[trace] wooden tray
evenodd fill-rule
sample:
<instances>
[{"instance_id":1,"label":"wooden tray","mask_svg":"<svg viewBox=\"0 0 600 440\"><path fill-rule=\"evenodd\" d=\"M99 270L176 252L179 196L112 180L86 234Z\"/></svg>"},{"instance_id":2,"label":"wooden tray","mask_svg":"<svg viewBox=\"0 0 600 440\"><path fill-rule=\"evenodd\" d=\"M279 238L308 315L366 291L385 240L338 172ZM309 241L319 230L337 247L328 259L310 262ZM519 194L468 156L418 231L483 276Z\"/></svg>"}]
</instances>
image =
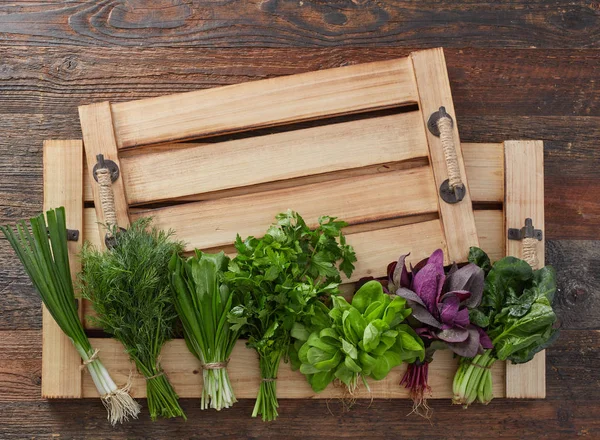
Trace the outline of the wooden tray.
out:
<instances>
[{"instance_id":1,"label":"wooden tray","mask_svg":"<svg viewBox=\"0 0 600 440\"><path fill-rule=\"evenodd\" d=\"M502 256L503 217L500 209L473 214L471 195L480 194L482 203L495 203L498 208L504 199L503 154L499 147L485 149L496 158L495 162L474 147L471 160L464 160L460 147L455 149L459 171L467 189L464 199L452 205L443 201L438 190L448 175L440 139L425 128L429 117L442 106L453 116L453 106L442 50L417 52L404 59L360 65L120 104L100 103L80 108L87 169L83 164L81 141L48 141L44 149L45 207L67 206L69 227L81 231L79 242L69 244L75 253L84 238L104 247L104 214L91 172L100 154L116 163L121 175L112 184L119 227L127 227L131 219L151 215L159 227L174 229L189 249L230 250L236 232L243 236L263 234L277 212L291 208L300 212L311 225L323 214L338 216L349 222L348 241L355 247L359 260L352 278L346 281L345 291L352 291L351 283L366 275L383 276L386 265L401 253L410 252L413 263L427 256L436 248L444 249L447 261L465 261L469 246L479 244L475 220L483 243L487 241L492 255ZM91 397L97 395L89 377L79 372L80 359L45 312L43 353L42 394L48 397ZM180 340L166 344L161 361L178 393L183 397L200 396L199 365ZM238 343L230 364L231 378L238 398L254 397L259 381L255 354ZM101 350L101 357L117 381L125 381L132 368L119 343L110 339L93 339L93 345ZM340 391L333 389L314 396L303 377L283 366L277 391L281 397L331 397ZM449 397L449 387L454 370L449 354L440 352L431 371L435 397ZM398 368L384 381L374 383L372 397L406 397L405 391L397 386L403 368ZM510 369L499 365L494 374L498 377L496 395L511 395L509 386L504 391L504 377L511 377ZM134 378L133 395L144 396L143 380ZM456 124L448 137L460 146ZM86 304L81 305L82 316L90 312ZM469 187L466 176L479 181ZM186 142L202 137L202 143ZM507 177L513 162L507 162ZM84 202L95 207L84 209Z\"/></svg>"},{"instance_id":2,"label":"wooden tray","mask_svg":"<svg viewBox=\"0 0 600 440\"><path fill-rule=\"evenodd\" d=\"M540 141L512 141L501 144L463 144L462 149L475 210L474 215L481 246L494 261L507 254L521 256L521 248L518 242L506 239L508 227L518 227L525 217L532 217L537 228L543 228L543 145ZM73 269L78 270L75 254L84 239L100 245L94 207L83 207L83 201L92 202L90 182L83 178L83 146L80 140L69 141L46 141L44 145L44 208L65 205L68 211L68 227L81 230L79 242L69 242ZM98 394L88 374L79 370L81 361L71 344L61 333L50 316L45 311L43 325L43 348L42 395L49 398L71 398L94 397ZM530 398L545 398L545 355L542 351L528 364L518 366L497 362L493 369L494 393L495 397ZM175 340L166 344L162 354L161 362L175 388L181 397L199 397L201 390L200 364L185 347L183 340ZM254 351L245 348L241 340L234 351L229 367L231 380L238 398L254 398L259 385L258 363ZM116 381L123 384L134 369L119 343L111 339L91 338L92 345L102 350L102 359ZM438 352L430 368L430 381L434 398L450 398L452 378L457 364L449 352ZM329 397L337 395L338 391L333 388L315 396L302 375L284 365L280 368L278 393L281 398L300 398ZM397 384L405 370L405 365L396 368L385 380L371 384L373 397L407 398L409 394ZM141 377L134 375L132 393L139 398L145 395L145 383ZM543 265L544 241L538 244L538 255Z\"/></svg>"}]
</instances>

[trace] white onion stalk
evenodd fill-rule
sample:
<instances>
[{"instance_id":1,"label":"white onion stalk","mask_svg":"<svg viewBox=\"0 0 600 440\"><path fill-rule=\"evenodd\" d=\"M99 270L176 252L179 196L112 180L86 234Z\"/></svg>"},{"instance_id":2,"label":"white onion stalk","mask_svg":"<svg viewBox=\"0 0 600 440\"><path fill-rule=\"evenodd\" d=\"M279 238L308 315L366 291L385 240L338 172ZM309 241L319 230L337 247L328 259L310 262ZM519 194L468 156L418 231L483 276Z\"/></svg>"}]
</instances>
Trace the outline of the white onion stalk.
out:
<instances>
[{"instance_id":1,"label":"white onion stalk","mask_svg":"<svg viewBox=\"0 0 600 440\"><path fill-rule=\"evenodd\" d=\"M130 417L137 418L142 406L130 396L129 392L131 385L130 379L125 386L119 389L98 357L98 350L89 353L78 344L74 343L76 349L80 355L83 361L82 368L86 367L98 391L102 402L106 409L108 414L107 418L113 426L124 421L128 421Z\"/></svg>"},{"instance_id":2,"label":"white onion stalk","mask_svg":"<svg viewBox=\"0 0 600 440\"><path fill-rule=\"evenodd\" d=\"M237 400L234 394L226 367L227 362L222 362L224 365L212 368L206 368L207 364L203 366L203 386L201 400L201 410L212 408L218 411L222 409L231 407Z\"/></svg>"},{"instance_id":3,"label":"white onion stalk","mask_svg":"<svg viewBox=\"0 0 600 440\"><path fill-rule=\"evenodd\" d=\"M118 388L98 358L98 350L93 350L78 315L69 263L65 209L61 208L47 211L48 225L42 213L30 220L31 232L25 222L20 222L15 230L8 227L0 227L2 231L15 251L47 309L63 332L68 336L83 361L82 369L87 366L102 401L108 412L108 420L114 425L118 422L122 422L132 417L136 418L140 411L140 406L128 393L131 384Z\"/></svg>"}]
</instances>

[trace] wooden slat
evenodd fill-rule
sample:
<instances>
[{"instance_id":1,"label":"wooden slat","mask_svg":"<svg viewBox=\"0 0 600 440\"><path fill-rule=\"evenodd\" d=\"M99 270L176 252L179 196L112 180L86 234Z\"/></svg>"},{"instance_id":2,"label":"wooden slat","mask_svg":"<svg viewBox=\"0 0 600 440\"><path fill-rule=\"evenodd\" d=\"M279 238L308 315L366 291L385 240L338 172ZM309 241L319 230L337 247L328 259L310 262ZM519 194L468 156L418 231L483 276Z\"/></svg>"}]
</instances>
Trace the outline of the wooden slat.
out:
<instances>
[{"instance_id":1,"label":"wooden slat","mask_svg":"<svg viewBox=\"0 0 600 440\"><path fill-rule=\"evenodd\" d=\"M466 171L469 178L469 185L473 203L498 202L504 202L504 178L503 173L504 163L503 144L463 144L462 145ZM93 203L93 195L86 164L84 164L84 201ZM214 195L205 193L186 197L182 199L190 201L220 197L224 195L220 192ZM283 187L285 183L280 181L261 187L265 190L276 189L277 186ZM301 183L312 183L318 180L325 180L327 176L315 175ZM231 191L231 195L238 195L242 193L251 192L254 188L240 188L239 192ZM396 168L401 168L401 164L386 164L380 171ZM359 175L363 170L365 174L372 172L367 169L362 168L350 170L353 174ZM181 143L170 146L162 146L161 149L175 148L182 148ZM123 167L127 168L124 164L128 155L124 154L121 159ZM184 144L191 148L202 144ZM341 175L348 176L349 172L345 172ZM494 180L494 184L487 183Z\"/></svg>"},{"instance_id":2,"label":"wooden slat","mask_svg":"<svg viewBox=\"0 0 600 440\"><path fill-rule=\"evenodd\" d=\"M468 143L462 143L462 150L466 173L468 177L471 198L473 202L498 202L500 203L504 201L504 158L503 143L497 143L480 144Z\"/></svg>"},{"instance_id":3,"label":"wooden slat","mask_svg":"<svg viewBox=\"0 0 600 440\"><path fill-rule=\"evenodd\" d=\"M467 189L465 197L461 202L454 204L448 204L439 198L440 213L448 249L450 261L462 262L467 261L469 246L478 246L478 240L472 208L467 177L461 150L457 126L455 122L453 129L454 140L461 176ZM424 51L416 52L411 55L418 88L420 106L424 124L426 124L431 114L439 110L443 105L456 123L456 117L448 78L443 50L438 48ZM447 179L448 175L440 139L427 130L427 136L429 144L430 157L437 188Z\"/></svg>"},{"instance_id":4,"label":"wooden slat","mask_svg":"<svg viewBox=\"0 0 600 440\"><path fill-rule=\"evenodd\" d=\"M82 129L88 174L92 189L96 211L97 220L100 224L105 225L103 210L101 206L97 184L91 175L94 166L97 162L97 154L103 154L105 159L114 161L121 169L119 161L112 125L111 109L109 103L101 103L78 107ZM112 185L114 195L118 226L126 228L129 224L128 206L122 177L119 177ZM104 228L99 228L100 246L104 248L104 238L105 232Z\"/></svg>"},{"instance_id":5,"label":"wooden slat","mask_svg":"<svg viewBox=\"0 0 600 440\"><path fill-rule=\"evenodd\" d=\"M509 228L521 228L524 224L526 218L531 218L535 228L544 231L544 188L543 141L506 141L504 144L506 169L505 230L506 235ZM506 393L508 398L546 398L546 377L545 352L542 351L535 356L533 360L524 364L514 365L508 361L506 369ZM522 242L506 239L506 254L522 258ZM545 246L543 240L538 242L537 247L538 266L542 267L544 263Z\"/></svg>"},{"instance_id":6,"label":"wooden slat","mask_svg":"<svg viewBox=\"0 0 600 440\"><path fill-rule=\"evenodd\" d=\"M44 211L64 206L66 211L67 228L83 231L83 146L81 140L70 140L60 141L44 141L43 152L43 180L44 194L43 207ZM70 340L61 330L45 307L43 307L42 326L43 332L42 355L42 398L78 398L82 396L80 367L81 359ZM70 268L73 276L81 270L78 255L83 239L80 234L79 242L68 242Z\"/></svg>"},{"instance_id":7,"label":"wooden slat","mask_svg":"<svg viewBox=\"0 0 600 440\"><path fill-rule=\"evenodd\" d=\"M356 281L365 276L381 277L386 275L387 265L391 262L397 260L401 254L411 253L406 262L414 264L427 257L435 250L439 248L443 249L445 257L445 264L449 263L439 219L432 221L354 234L347 236L348 242L354 247L358 260L355 264L356 268L349 281Z\"/></svg>"},{"instance_id":8,"label":"wooden slat","mask_svg":"<svg viewBox=\"0 0 600 440\"><path fill-rule=\"evenodd\" d=\"M427 143L419 112L415 111L376 118L365 119L212 144L194 145L186 148L166 149L150 152L135 150L135 154L120 156L129 204L133 204L179 198L185 196L313 175L423 157L428 156Z\"/></svg>"},{"instance_id":9,"label":"wooden slat","mask_svg":"<svg viewBox=\"0 0 600 440\"><path fill-rule=\"evenodd\" d=\"M147 144L164 143L176 140L197 138L326 117L386 108L417 102L417 95L411 63L408 58L362 64L216 88L111 105L118 148L132 147Z\"/></svg>"},{"instance_id":10,"label":"wooden slat","mask_svg":"<svg viewBox=\"0 0 600 440\"><path fill-rule=\"evenodd\" d=\"M503 210L475 210L474 215L481 249L485 251L493 262L505 257L504 222Z\"/></svg>"},{"instance_id":11,"label":"wooden slat","mask_svg":"<svg viewBox=\"0 0 600 440\"><path fill-rule=\"evenodd\" d=\"M202 384L200 363L188 350L183 340L175 340L167 343L161 352L161 364L178 395L183 398L197 398L201 395ZM260 382L260 375L257 356L254 350L246 348L244 341L239 340L234 348L228 368L230 379L237 399L252 399L256 398ZM315 395L301 372L291 370L290 365L282 362L278 373L277 390L278 398L343 398L343 389L331 385L321 393ZM452 379L458 363L449 351L437 351L429 368L429 384L432 388L433 398L448 399L452 397ZM118 384L126 383L131 372L135 370L135 366L130 363L120 343L111 339L91 339L93 346L99 348L103 354L102 360L114 379ZM410 398L408 390L398 385L406 369L404 364L393 369L387 377L380 381L368 380L372 393L368 393L364 387L359 388L356 398ZM498 362L492 367L494 397L505 396L504 383L504 363ZM142 398L146 396L146 387L144 379L138 374L133 374L131 393L134 397ZM97 393L89 375L84 375L83 397L95 397Z\"/></svg>"},{"instance_id":12,"label":"wooden slat","mask_svg":"<svg viewBox=\"0 0 600 440\"><path fill-rule=\"evenodd\" d=\"M164 229L174 229L178 238L186 242L186 250L211 248L229 245L235 240L236 234L246 237L251 235L261 236L273 221L276 214L291 209L299 212L311 227L317 225L319 216L329 215L341 218L350 224L354 224L437 211L437 201L430 169L426 167L414 169L333 181L326 184L314 184L300 187L174 206L132 213L132 220L144 216L153 216L155 226Z\"/></svg>"}]
</instances>

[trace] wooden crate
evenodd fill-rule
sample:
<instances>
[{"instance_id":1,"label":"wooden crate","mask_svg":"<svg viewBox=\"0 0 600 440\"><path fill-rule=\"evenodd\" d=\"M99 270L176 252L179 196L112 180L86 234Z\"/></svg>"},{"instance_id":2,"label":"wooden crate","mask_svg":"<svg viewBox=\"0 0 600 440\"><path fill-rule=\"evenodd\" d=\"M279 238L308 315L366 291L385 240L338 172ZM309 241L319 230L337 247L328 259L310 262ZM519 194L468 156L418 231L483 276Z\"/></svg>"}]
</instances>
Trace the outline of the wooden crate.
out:
<instances>
[{"instance_id":1,"label":"wooden crate","mask_svg":"<svg viewBox=\"0 0 600 440\"><path fill-rule=\"evenodd\" d=\"M243 236L263 234L276 213L291 208L300 212L311 225L323 214L338 216L349 222L348 240L355 248L359 259L355 272L343 287L350 292L354 281L366 275L383 276L386 265L401 253L410 252L413 263L429 255L436 247L444 249L447 261L465 262L469 246L482 242L495 258L504 254L504 217L509 218L509 202L503 214L500 208L504 199L504 159L508 170L512 166L509 143L504 154L502 144L465 147L465 160L460 147L455 148L456 162L467 192L462 200L453 204L443 202L438 189L449 176L440 139L425 128L430 115L443 106L453 116L453 106L442 50L417 52L404 59L360 65L120 104L100 103L79 108L87 160L80 164L81 141L46 142L45 149L45 206L67 205L69 227L81 230L81 238L71 249L74 253L85 238L104 248L104 212L99 201L98 187L91 174L99 153L116 164L121 175L112 183L118 226L127 227L131 219L151 215L159 227L174 229L189 249L230 250L236 232ZM52 374L42 393L49 397L91 397L97 395L89 377L79 373L79 362L51 320L44 319L44 380ZM200 366L180 339L166 344L160 361L181 397L200 396ZM256 354L239 343L234 352L228 369L238 398L255 397L259 381ZM100 349L103 361L118 382L126 381L132 368L120 344L112 339L93 339L91 344ZM279 375L279 397L332 397L340 392L333 388L315 396L301 375L283 367ZM438 353L430 371L434 397L449 397L454 365L449 353ZM372 384L372 397L406 397L407 393L397 385L404 368L399 366L386 380ZM504 378L523 375L499 364L494 370L497 396L511 395L513 387ZM517 195L509 198L521 207L531 184L505 186ZM135 376L132 391L135 397L145 395L145 382ZM472 200L497 208L473 213ZM460 146L456 124L445 138ZM84 315L90 311L85 303L81 305ZM202 139L200 143L189 143L189 139ZM82 215L68 215L73 209Z\"/></svg>"},{"instance_id":2,"label":"wooden crate","mask_svg":"<svg viewBox=\"0 0 600 440\"><path fill-rule=\"evenodd\" d=\"M521 256L520 243L506 240L507 228L519 226L521 218L530 217L543 229L543 180L543 143L539 141L512 141L498 144L463 144L462 148L475 210L474 215L481 247L495 260L507 254ZM89 180L84 179L83 189L76 176L82 176L84 167L82 162L83 148L81 141L47 141L44 146L45 172L45 207L64 205L68 206L68 227L82 231L78 243L70 243L72 260L84 238L100 245L94 207L83 207L83 200L89 205L92 200ZM54 327L54 322L44 314L44 326L42 395L46 397L74 398L95 397L97 392L88 374L79 370L81 361L69 342ZM545 356L542 351L528 364L517 366L497 362L493 369L494 393L495 397L532 398L545 398ZM201 392L200 364L186 348L183 340L175 340L166 344L161 357L161 362L175 388L181 397L198 397ZM238 398L253 398L258 390L259 382L258 362L254 351L246 349L241 340L234 350L229 367L231 380ZM102 360L118 383L124 383L134 369L118 342L111 339L91 338L92 345L102 351ZM452 377L457 363L448 351L435 353L435 360L430 366L430 380L434 398L450 398ZM339 392L333 388L315 396L300 373L291 371L288 365L280 368L278 392L281 398L314 398L335 396ZM398 383L405 370L403 365L394 369L385 380L372 383L372 396L405 398L409 395ZM134 374L132 392L137 397L145 396L145 381ZM543 263L544 242L540 241L538 251ZM60 180L54 184L50 183L51 175Z\"/></svg>"}]
</instances>

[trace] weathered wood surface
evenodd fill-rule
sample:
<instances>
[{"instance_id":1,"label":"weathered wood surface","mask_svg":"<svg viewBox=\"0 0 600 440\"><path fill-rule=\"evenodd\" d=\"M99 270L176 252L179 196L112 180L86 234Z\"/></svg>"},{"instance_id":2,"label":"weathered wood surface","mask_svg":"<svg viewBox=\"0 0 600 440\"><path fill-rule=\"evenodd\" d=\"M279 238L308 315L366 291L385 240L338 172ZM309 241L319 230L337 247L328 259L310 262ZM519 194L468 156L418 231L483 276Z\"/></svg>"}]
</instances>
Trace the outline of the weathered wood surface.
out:
<instances>
[{"instance_id":1,"label":"weathered wood surface","mask_svg":"<svg viewBox=\"0 0 600 440\"><path fill-rule=\"evenodd\" d=\"M281 401L281 419L269 426L249 417L253 402L248 399L221 413L200 413L195 399L182 402L191 419L150 423L146 413L140 421L111 430L99 401L40 401L41 347L41 306L3 237L0 241L0 438L84 438L197 438L201 436L263 438L326 437L481 438L596 438L600 436L599 352L600 280L600 148L600 53L600 9L597 2L570 1L462 2L342 1L338 2L290 1L213 2L172 0L71 1L20 1L2 2L0 8L0 224L37 214L42 208L42 143L44 139L81 139L76 107L104 100L118 102L364 62L401 57L416 49L444 46L461 142L499 142L506 139L541 139L545 140L546 263L557 267L559 284L557 303L564 331L556 346L547 351L547 399L543 401L495 401L487 407L474 406L466 412L437 401L432 425L417 417L404 417L411 410L409 401L363 403L343 415L337 402Z\"/></svg>"},{"instance_id":2,"label":"weathered wood surface","mask_svg":"<svg viewBox=\"0 0 600 440\"><path fill-rule=\"evenodd\" d=\"M41 331L0 331L3 349L0 353L0 423L3 439L42 438L98 438L227 438L409 438L414 439L449 438L473 440L485 438L502 439L542 438L546 439L595 438L599 436L600 399L595 385L600 381L599 356L596 348L600 345L600 331L565 331L554 347L548 351L548 396L546 400L495 400L488 406L474 405L465 411L442 400L432 402L435 410L431 423L419 417L406 415L412 410L409 400L389 400L361 401L348 412L344 412L338 400L280 400L280 418L274 423L267 424L249 417L253 403L251 399L242 400L226 411L201 412L197 399L184 399L182 405L190 420L162 420L152 423L145 411L139 420L112 429L107 424L104 410L97 399L45 401L40 399Z\"/></svg>"},{"instance_id":3,"label":"weathered wood surface","mask_svg":"<svg viewBox=\"0 0 600 440\"><path fill-rule=\"evenodd\" d=\"M136 46L141 45L175 47L284 47L292 45L368 47L393 45L435 47L442 45L453 47L527 47L596 48L600 45L599 34L598 5L594 2L559 0L550 5L542 0L510 2L467 2L441 7L438 2L377 2L344 0L333 2L259 0L211 2L183 0L129 0L98 2L92 0L65 2L54 0L32 3L23 0L0 7L0 27L9 35L2 35L6 45L77 45Z\"/></svg>"}]
</instances>

